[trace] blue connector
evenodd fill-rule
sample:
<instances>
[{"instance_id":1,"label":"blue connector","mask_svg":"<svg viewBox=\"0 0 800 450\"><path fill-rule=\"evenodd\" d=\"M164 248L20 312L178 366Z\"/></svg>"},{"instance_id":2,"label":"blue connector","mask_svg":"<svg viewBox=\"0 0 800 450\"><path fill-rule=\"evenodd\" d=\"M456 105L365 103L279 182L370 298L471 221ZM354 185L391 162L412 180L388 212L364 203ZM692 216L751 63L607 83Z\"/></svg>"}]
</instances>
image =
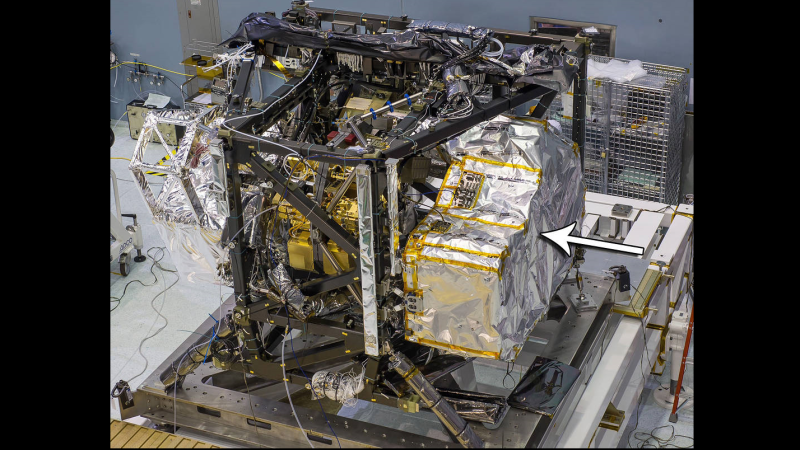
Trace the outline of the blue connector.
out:
<instances>
[{"instance_id":1,"label":"blue connector","mask_svg":"<svg viewBox=\"0 0 800 450\"><path fill-rule=\"evenodd\" d=\"M373 108L370 108L370 112L372 113L372 117L373 119L377 119L377 116Z\"/></svg>"},{"instance_id":2,"label":"blue connector","mask_svg":"<svg viewBox=\"0 0 800 450\"><path fill-rule=\"evenodd\" d=\"M404 96L406 99L410 108L412 106L412 102L408 94L404 94Z\"/></svg>"},{"instance_id":3,"label":"blue connector","mask_svg":"<svg viewBox=\"0 0 800 450\"><path fill-rule=\"evenodd\" d=\"M391 102L392 101L387 101L386 105L387 104L389 106L390 112L394 112L393 106Z\"/></svg>"}]
</instances>

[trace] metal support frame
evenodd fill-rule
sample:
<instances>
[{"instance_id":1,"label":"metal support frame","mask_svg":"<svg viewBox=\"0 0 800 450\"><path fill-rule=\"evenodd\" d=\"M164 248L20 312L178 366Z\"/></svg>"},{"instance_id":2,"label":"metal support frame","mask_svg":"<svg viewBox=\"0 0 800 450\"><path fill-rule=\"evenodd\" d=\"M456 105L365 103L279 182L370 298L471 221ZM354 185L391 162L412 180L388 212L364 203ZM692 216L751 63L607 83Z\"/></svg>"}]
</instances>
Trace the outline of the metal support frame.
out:
<instances>
[{"instance_id":1,"label":"metal support frame","mask_svg":"<svg viewBox=\"0 0 800 450\"><path fill-rule=\"evenodd\" d=\"M653 240L640 233L655 233L651 227L636 226L639 215L649 222L651 212L663 213L662 222L671 227L650 258L642 259L613 254L604 266L590 267L594 254L587 253L587 263L582 265L586 293L597 299L605 299L597 310L578 314L568 305L564 315L538 324L516 361L524 368L537 355L568 362L582 372L551 419L513 408L496 430L478 425L471 425L477 437L492 446L586 446L593 437L598 446L613 446L620 436L616 431L597 427L610 403L627 414L619 427L624 430L644 385L639 366L643 354L656 355L661 331L649 325L661 323L660 312L684 292L663 280L646 293L647 310L642 318L613 313L614 306L608 302L615 291L614 279L598 271L610 264L624 263L636 274L633 285L641 286L650 266L659 269L667 280L691 269L692 207L686 204L671 209L660 203L632 200L591 193L587 195L587 215L612 216L613 206L621 202L631 205L632 226L627 239ZM123 419L141 415L158 423L171 422L175 400L178 425L199 429L252 445L265 442L278 446L297 446L306 441L280 394L270 393L270 383L280 384L280 362L276 361L274 348L287 324L294 328L304 327L310 333L336 339L313 348L294 348L307 376L333 364L346 364L348 359L336 354L337 349L351 349L351 354L360 352L363 345L363 328L356 325L349 328L344 322L312 317L305 323L287 316L283 308L252 303L245 311L250 321L273 325L271 343L266 345L273 356L232 364L231 372L245 372L251 390L263 385L259 394L247 397L243 386L235 389L218 387L215 377L221 374L209 364L198 368L175 394L161 390L152 375L135 394L135 407L122 410ZM343 446L445 446L453 443L395 429L388 423L376 424L344 417L328 412L327 417ZM295 406L309 435L333 443L334 439L319 409ZM373 383L367 383L357 398L397 409L398 398L378 394ZM287 360L287 378L293 386L302 386L307 382L291 360ZM193 344L195 339L190 337L154 374L160 373ZM558 297L565 298L578 291L575 282L568 280L559 288ZM472 360L459 370L472 370L474 364L497 365L494 361ZM378 361L370 358L367 378L374 380ZM225 304L223 312L229 312L236 302L233 296ZM197 331L204 333L213 323L210 318ZM638 261L643 268L636 271L633 260ZM274 392L283 391L283 386L275 385ZM398 411L397 421L402 421L403 413ZM668 266L659 267L657 262L666 262ZM683 215L672 215L675 209Z\"/></svg>"},{"instance_id":2,"label":"metal support frame","mask_svg":"<svg viewBox=\"0 0 800 450\"><path fill-rule=\"evenodd\" d=\"M378 328L377 323L377 304L378 300L376 290L377 279L382 273L376 260L375 243L376 238L373 211L373 200L374 196L372 178L370 170L366 163L355 167L356 176L359 235L359 254L360 258L363 310L365 353L370 356L379 356Z\"/></svg>"},{"instance_id":3,"label":"metal support frame","mask_svg":"<svg viewBox=\"0 0 800 450\"><path fill-rule=\"evenodd\" d=\"M578 72L578 77L575 83L577 88L574 94L572 115L573 119L572 136L572 140L578 145L579 149L581 164L581 169L584 170L585 148L586 104L588 65L588 57L589 51L587 51L590 41L586 39L582 39L582 45L578 46L575 50L581 60Z\"/></svg>"},{"instance_id":4,"label":"metal support frame","mask_svg":"<svg viewBox=\"0 0 800 450\"><path fill-rule=\"evenodd\" d=\"M189 374L177 392L163 392L156 375L169 369L172 361L181 357L196 341L189 337L134 393L136 406L122 411L122 419L141 415L158 423L172 423L173 414L177 416L177 425L200 430L247 445L298 446L305 442L288 405L281 399L285 396L279 359L274 356L233 363L226 369L248 379L246 387L243 382L228 388L235 377L226 376L215 381L226 373L208 363ZM581 370L581 374L551 420L539 415L513 408L495 430L473 422L470 426L478 439L491 446L551 446L558 442L577 404L586 396L582 394L622 316L610 314L611 305L608 301L613 282L607 277L585 273L588 292L607 301L597 310L579 314L570 308L559 319L547 320L538 326L518 357L518 363L525 367L538 355L564 361ZM346 348L357 354L363 344L363 329L358 326L348 327L342 322L313 317L304 323L286 315L285 309L253 304L245 310L249 320L272 325L279 343L287 324L294 328L305 328L309 334L328 336L337 340L312 348L298 348L299 341L295 340L295 353L307 376L327 366L345 363L345 359L336 356L334 350ZM375 423L343 417L329 411L325 414L343 447L371 446L390 447L423 446L440 448L458 443L395 429L393 423ZM294 405L307 433L336 445L325 418L316 406L310 408ZM368 381L358 399L385 405L384 414L394 411L399 421L408 413L401 412L397 397L378 394L373 383ZM308 381L297 369L293 358L286 358L287 382L296 387L305 385ZM472 371L474 364L498 366L499 361L471 360L457 370ZM368 359L366 380L376 380L378 360ZM578 289L573 283L562 285L557 295L567 296ZM233 295L223 305L223 315L231 312L236 303ZM204 332L215 324L210 317L197 331ZM248 391L260 390L258 394L246 395Z\"/></svg>"},{"instance_id":5,"label":"metal support frame","mask_svg":"<svg viewBox=\"0 0 800 450\"><path fill-rule=\"evenodd\" d=\"M232 106L241 108L249 90L250 80L254 67L254 61L251 59L243 59L241 65L240 71L233 87L233 91L229 99L229 104Z\"/></svg>"},{"instance_id":6,"label":"metal support frame","mask_svg":"<svg viewBox=\"0 0 800 450\"><path fill-rule=\"evenodd\" d=\"M394 141L392 146L383 154L387 157L400 159L447 141L447 140L480 123L523 104L533 99L555 92L551 89L537 85L528 85L518 90L515 94L494 99L480 108L475 108L469 116L459 120L448 121L438 124L434 130L424 130L414 135L413 140Z\"/></svg>"},{"instance_id":7,"label":"metal support frame","mask_svg":"<svg viewBox=\"0 0 800 450\"><path fill-rule=\"evenodd\" d=\"M321 232L332 239L346 252L355 256L358 251L358 244L355 238L335 221L329 215L319 204L308 198L300 189L298 185L290 181L279 172L274 164L265 161L258 154L252 153L248 166L260 177L270 180L278 186L284 186L283 192L287 201L310 221Z\"/></svg>"},{"instance_id":8,"label":"metal support frame","mask_svg":"<svg viewBox=\"0 0 800 450\"><path fill-rule=\"evenodd\" d=\"M673 405L669 421L673 423L677 422L678 419L677 412L680 395L682 387L683 378L687 361L687 357L690 345L694 322L694 305L693 303L690 315L682 357L680 365L679 377L674 390L674 396ZM689 292L693 297L693 291L691 287L689 287Z\"/></svg>"},{"instance_id":9,"label":"metal support frame","mask_svg":"<svg viewBox=\"0 0 800 450\"><path fill-rule=\"evenodd\" d=\"M387 183L386 159L392 159L395 175L403 159L452 138L475 125L541 96L535 115L540 118L557 92L541 85L527 85L517 90L502 88L503 95L475 109L466 118L448 120L405 139L395 139L388 150L363 159L321 145L247 135L274 124L284 112L314 97L327 83L329 76L322 64L303 77L293 77L257 106L262 114L241 113L255 62L244 59L228 103L239 110L227 113L228 129L220 130L224 150L230 211L227 226L230 237L244 226L240 164L249 168L258 179L272 182L278 192L311 223L312 228L333 241L358 262L352 271L325 276L300 286L302 293L308 296L347 286L353 289L361 283L364 311L364 326L312 316L305 323L289 316L281 304L264 303L262 294L251 292L246 282L253 266L253 252L247 251L240 237L228 243L235 295L226 303L228 312L236 305L236 321L248 334L257 335L259 323L269 326L265 341L248 344L241 360L225 365L225 369L281 383L286 368L286 381L298 386L309 382L298 370L301 364L309 378L317 370L353 362L353 354L366 353L366 385L357 398L396 408L399 399L379 391L374 384L378 377L378 287L387 269L396 274L396 255L385 250L385 237L394 243L396 229L376 215L380 210L379 200ZM179 425L221 433L244 443L259 443L258 430L276 430L270 434L270 445L289 445L306 441L286 405L274 398L252 397L252 408L244 408L247 402L233 403L233 392L204 383L220 372L205 365L171 395L160 390L155 379L148 379L138 392L137 411L128 411L122 416L143 415L159 422L170 421L176 406ZM320 206L325 181L316 185L312 199L259 153L272 153L282 156L296 153L320 163L355 167L345 185L357 181L360 239L356 239L329 215L346 187L340 189L327 211ZM309 436L330 444L335 438L328 434L328 425L335 429L343 446L438 446L453 443L328 414L329 425L317 410L296 407ZM569 342L554 339L545 347L530 340L522 359L539 355L554 358L565 357L589 377L600 356L604 331L609 329L610 306L607 301L602 307L574 319L580 326L565 331L580 337ZM505 419L496 433L476 426L474 442L484 441L504 445L497 437L508 436L517 445L542 445L553 441L550 423L533 414L523 420L524 412ZM315 8L320 20L361 24L369 30L404 29L412 19ZM281 364L275 350L282 338L281 329L287 325L317 335L336 339L316 346L293 350L293 358ZM494 29L501 42L519 44L562 44L571 52L584 46L568 39ZM553 421L566 423L582 388L576 388ZM412 112L389 134L396 137L417 123L423 111ZM611 284L596 279L597 299L608 298ZM155 372L162 373L194 340L189 340ZM325 248L324 240L315 237L313 245ZM580 107L574 116L584 118L585 108ZM472 370L473 360L457 370ZM387 237L383 230L385 225L391 227ZM582 156L583 139L574 139L580 145ZM323 257L315 250L315 261ZM453 430L463 434L468 428ZM585 81L585 62L581 78Z\"/></svg>"}]
</instances>

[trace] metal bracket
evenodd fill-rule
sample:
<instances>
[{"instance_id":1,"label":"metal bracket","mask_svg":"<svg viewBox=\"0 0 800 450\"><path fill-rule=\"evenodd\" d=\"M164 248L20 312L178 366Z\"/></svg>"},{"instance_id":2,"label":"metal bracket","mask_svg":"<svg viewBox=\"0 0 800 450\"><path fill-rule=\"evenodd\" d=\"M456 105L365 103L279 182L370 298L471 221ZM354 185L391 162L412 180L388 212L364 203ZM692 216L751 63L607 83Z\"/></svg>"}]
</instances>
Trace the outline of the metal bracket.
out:
<instances>
[{"instance_id":1,"label":"metal bracket","mask_svg":"<svg viewBox=\"0 0 800 450\"><path fill-rule=\"evenodd\" d=\"M619 204L615 204L612 208L612 215L619 217L625 218L629 217L631 213L633 208L631 205Z\"/></svg>"},{"instance_id":2,"label":"metal bracket","mask_svg":"<svg viewBox=\"0 0 800 450\"><path fill-rule=\"evenodd\" d=\"M624 421L625 417L625 411L620 411L610 402L598 426L604 428L609 429L615 431L619 431L621 426Z\"/></svg>"}]
</instances>

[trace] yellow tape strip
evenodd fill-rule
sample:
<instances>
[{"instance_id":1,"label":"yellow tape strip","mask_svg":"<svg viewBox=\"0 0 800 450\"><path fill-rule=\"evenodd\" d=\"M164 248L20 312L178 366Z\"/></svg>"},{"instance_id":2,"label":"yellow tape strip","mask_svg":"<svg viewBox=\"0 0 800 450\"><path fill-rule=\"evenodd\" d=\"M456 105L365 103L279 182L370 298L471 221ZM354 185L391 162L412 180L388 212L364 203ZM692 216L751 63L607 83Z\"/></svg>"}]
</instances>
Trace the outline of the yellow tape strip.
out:
<instances>
[{"instance_id":1,"label":"yellow tape strip","mask_svg":"<svg viewBox=\"0 0 800 450\"><path fill-rule=\"evenodd\" d=\"M438 194L435 202L436 206L442 206L444 205L440 205L440 201L442 193L444 192L446 188L451 188L455 189L455 187L451 187L444 184L449 178L452 168L456 165L452 164L447 170L445 176L443 180L443 184L440 190ZM453 195L454 197L454 193L453 191ZM452 199L451 202L452 204Z\"/></svg>"},{"instance_id":2,"label":"yellow tape strip","mask_svg":"<svg viewBox=\"0 0 800 450\"><path fill-rule=\"evenodd\" d=\"M145 174L157 176L164 177L168 174L165 173L161 173L150 171L146 171ZM166 155L165 157L161 158L161 160L156 164L158 165L162 165L171 158L170 155ZM172 156L173 156L177 153L177 149L173 151Z\"/></svg>"},{"instance_id":3,"label":"yellow tape strip","mask_svg":"<svg viewBox=\"0 0 800 450\"><path fill-rule=\"evenodd\" d=\"M493 222L477 218L473 218L454 214L447 212L443 212L443 214L462 219L463 220L473 221L495 226L506 227L514 229L520 230L524 228L524 224L517 226L513 225Z\"/></svg>"},{"instance_id":4,"label":"yellow tape strip","mask_svg":"<svg viewBox=\"0 0 800 450\"><path fill-rule=\"evenodd\" d=\"M503 255L499 254L489 253L460 248L455 247L443 244L439 244L423 242L423 246L426 246L440 248L462 252L479 256L488 257L499 258Z\"/></svg>"},{"instance_id":5,"label":"yellow tape strip","mask_svg":"<svg viewBox=\"0 0 800 450\"><path fill-rule=\"evenodd\" d=\"M425 344L438 346L448 348L452 350L460 351L476 355L489 357L495 359L499 359L499 352L492 352L476 350L458 346L453 345L448 343L444 343L436 341L423 338L418 338L419 342Z\"/></svg>"},{"instance_id":6,"label":"yellow tape strip","mask_svg":"<svg viewBox=\"0 0 800 450\"><path fill-rule=\"evenodd\" d=\"M679 215L684 216L693 220L693 216L692 214L682 213L675 211L674 211L671 219L671 223L673 221L676 215Z\"/></svg>"},{"instance_id":7,"label":"yellow tape strip","mask_svg":"<svg viewBox=\"0 0 800 450\"><path fill-rule=\"evenodd\" d=\"M287 77L291 77L292 75L291 74L286 67L281 64L277 59L270 55L267 55L267 57L278 69L283 75Z\"/></svg>"},{"instance_id":8,"label":"yellow tape strip","mask_svg":"<svg viewBox=\"0 0 800 450\"><path fill-rule=\"evenodd\" d=\"M541 173L541 169L524 166L516 164L502 162L479 158L472 156L468 155L463 158L465 160L469 159L475 161L493 165L515 168L528 171L535 173Z\"/></svg>"}]
</instances>

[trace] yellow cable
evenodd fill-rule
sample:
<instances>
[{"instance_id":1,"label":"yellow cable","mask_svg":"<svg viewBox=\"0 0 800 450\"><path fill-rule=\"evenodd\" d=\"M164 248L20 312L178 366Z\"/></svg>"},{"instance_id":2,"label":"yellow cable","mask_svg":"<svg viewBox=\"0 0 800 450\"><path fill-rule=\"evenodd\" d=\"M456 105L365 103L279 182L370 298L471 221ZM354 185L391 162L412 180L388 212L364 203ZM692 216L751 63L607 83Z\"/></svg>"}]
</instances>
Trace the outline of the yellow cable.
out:
<instances>
[{"instance_id":1,"label":"yellow cable","mask_svg":"<svg viewBox=\"0 0 800 450\"><path fill-rule=\"evenodd\" d=\"M124 160L131 161L130 159L122 157L112 157L109 159L120 159Z\"/></svg>"},{"instance_id":2,"label":"yellow cable","mask_svg":"<svg viewBox=\"0 0 800 450\"><path fill-rule=\"evenodd\" d=\"M162 68L157 66L144 63L133 62L129 62L125 61L115 66L113 66L109 69L113 69L122 65L128 64L131 65L143 65L156 68L160 70L163 70L167 72L178 74L178 75L191 76L191 75L183 73L177 72Z\"/></svg>"},{"instance_id":3,"label":"yellow cable","mask_svg":"<svg viewBox=\"0 0 800 450\"><path fill-rule=\"evenodd\" d=\"M267 71L268 73L281 79L284 81L288 81L287 80L284 76L278 75L270 71Z\"/></svg>"},{"instance_id":4,"label":"yellow cable","mask_svg":"<svg viewBox=\"0 0 800 450\"><path fill-rule=\"evenodd\" d=\"M113 271L109 273L120 276L124 276L120 273L114 272Z\"/></svg>"}]
</instances>

